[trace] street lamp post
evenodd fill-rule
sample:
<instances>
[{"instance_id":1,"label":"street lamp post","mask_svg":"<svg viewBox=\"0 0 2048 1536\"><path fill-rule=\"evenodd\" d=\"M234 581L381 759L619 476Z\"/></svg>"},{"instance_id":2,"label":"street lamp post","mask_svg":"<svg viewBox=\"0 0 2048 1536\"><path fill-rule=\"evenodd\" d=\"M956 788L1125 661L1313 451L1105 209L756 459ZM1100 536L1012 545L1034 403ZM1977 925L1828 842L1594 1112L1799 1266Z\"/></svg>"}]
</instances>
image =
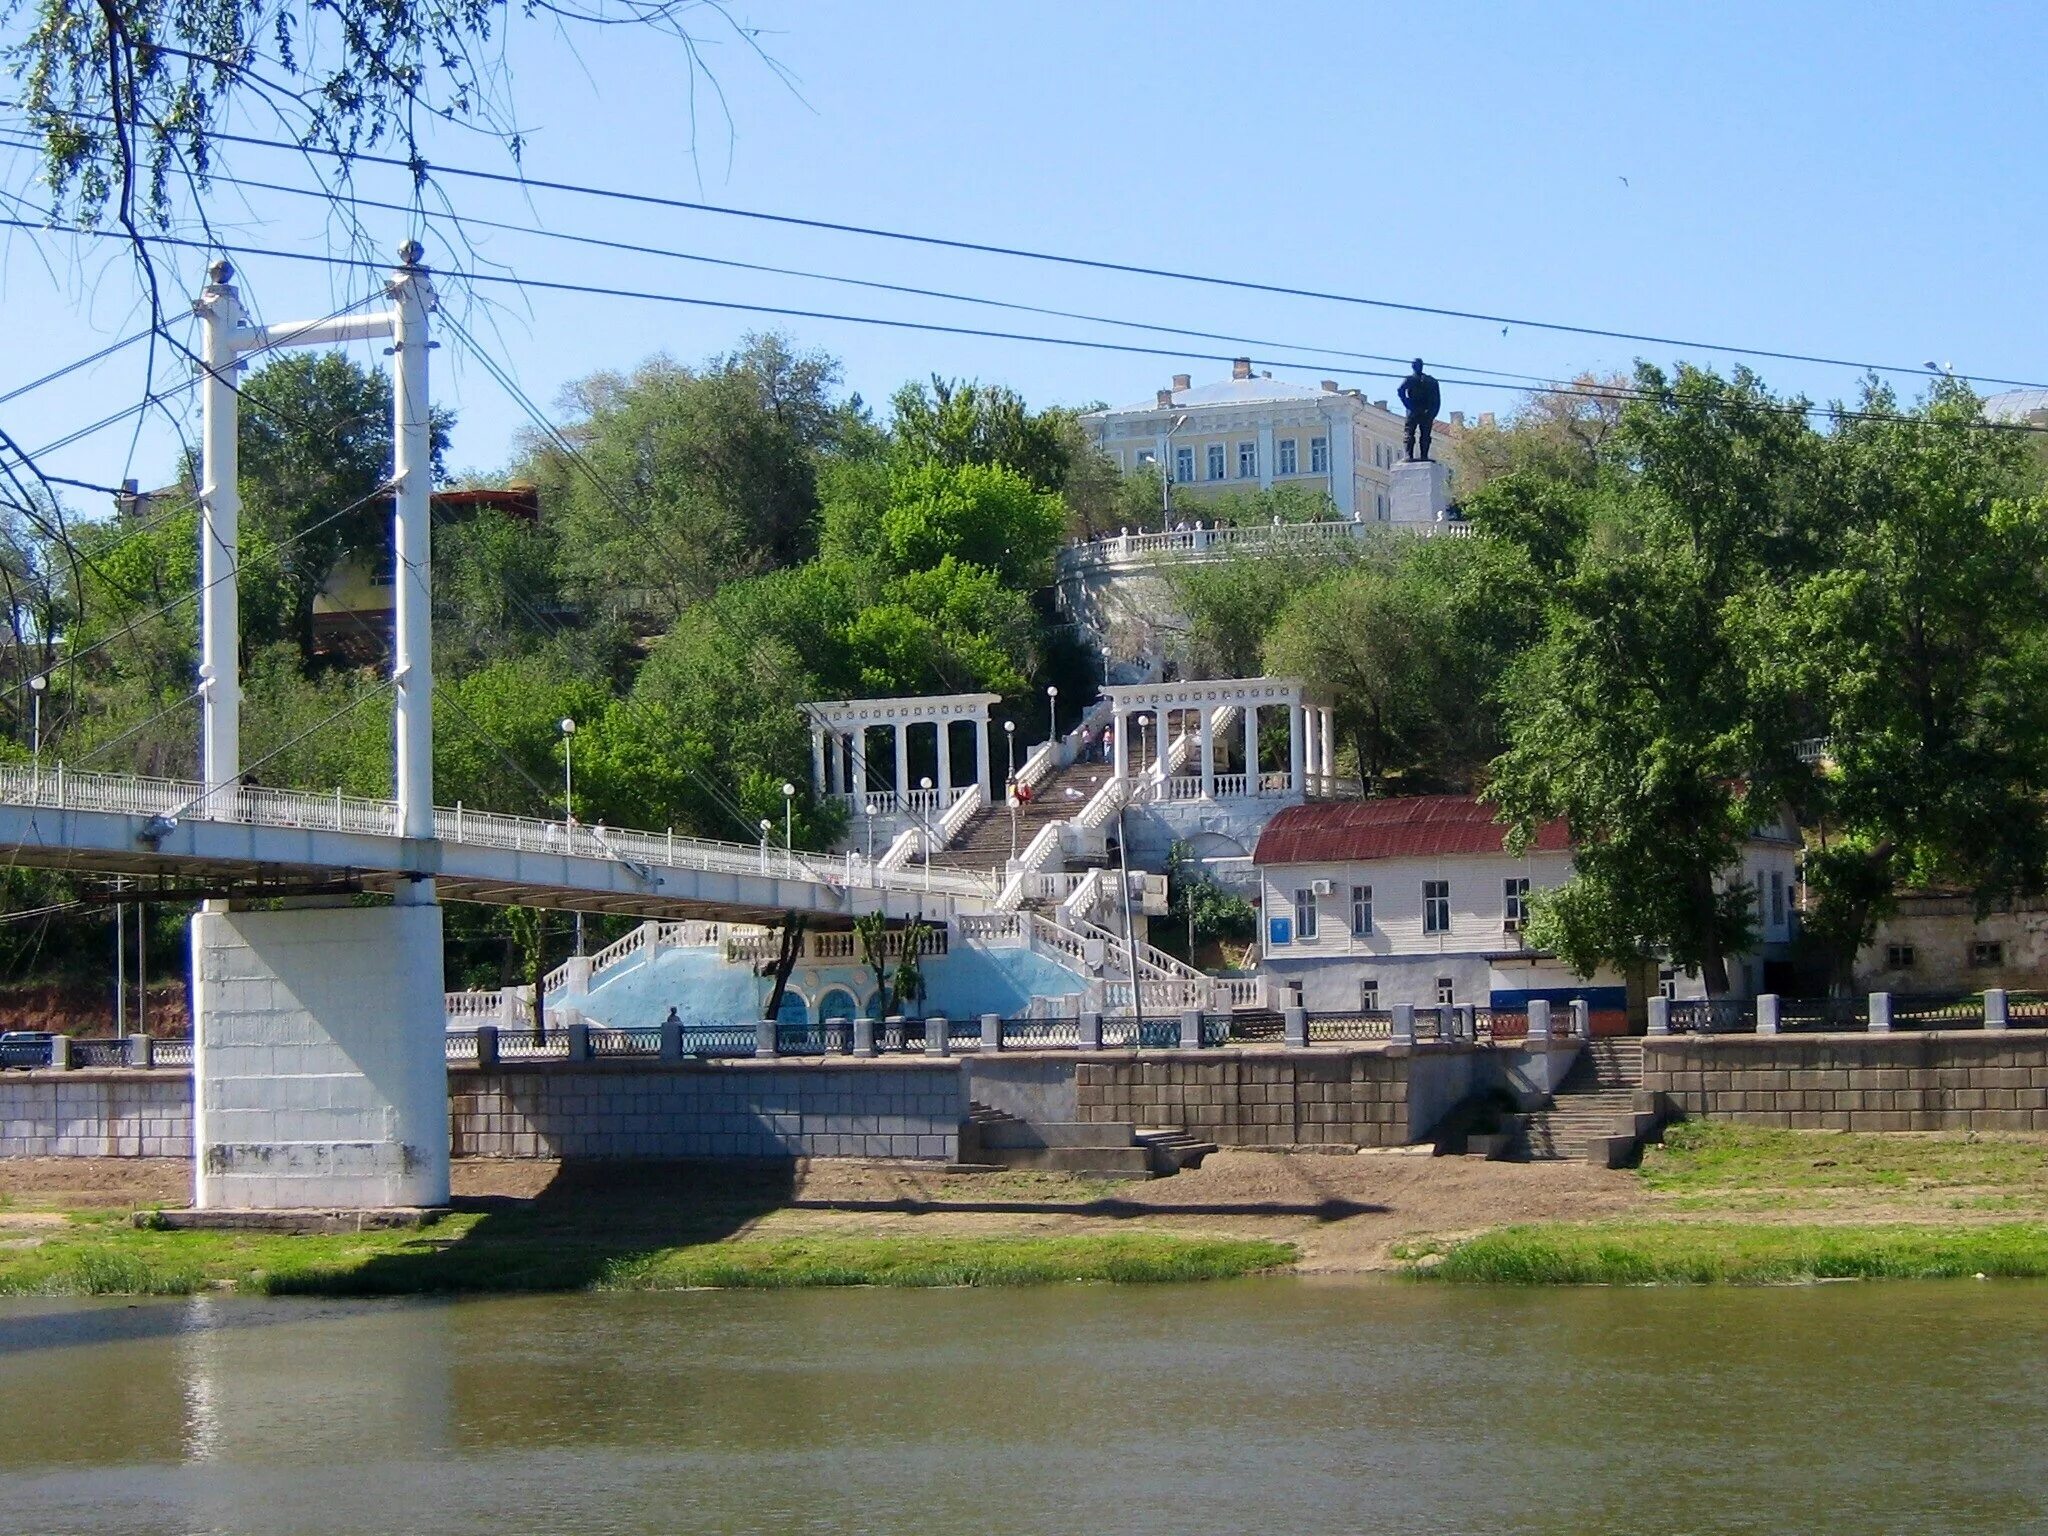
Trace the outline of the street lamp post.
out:
<instances>
[{"instance_id":1,"label":"street lamp post","mask_svg":"<svg viewBox=\"0 0 2048 1536\"><path fill-rule=\"evenodd\" d=\"M917 816L923 838L925 857L924 861L925 888L928 892L931 888L931 871L934 848L931 825L927 814L918 811ZM920 779L920 789L928 793L933 789L933 780L927 776Z\"/></svg>"},{"instance_id":2,"label":"street lamp post","mask_svg":"<svg viewBox=\"0 0 2048 1536\"><path fill-rule=\"evenodd\" d=\"M871 877L874 863L874 825L880 809L879 801L871 797L865 804L867 827L867 854Z\"/></svg>"},{"instance_id":3,"label":"street lamp post","mask_svg":"<svg viewBox=\"0 0 2048 1536\"><path fill-rule=\"evenodd\" d=\"M48 685L48 676L40 674L28 680L32 698L32 761L35 778L39 787L40 774L41 716L43 697Z\"/></svg>"},{"instance_id":4,"label":"street lamp post","mask_svg":"<svg viewBox=\"0 0 2048 1536\"><path fill-rule=\"evenodd\" d=\"M1016 794L1014 748L1016 724L1014 720L1005 720L1004 725L1008 770L1006 776L1006 799L1008 803L1010 827L1010 859L1013 864L1017 856L1017 799Z\"/></svg>"},{"instance_id":5,"label":"street lamp post","mask_svg":"<svg viewBox=\"0 0 2048 1536\"><path fill-rule=\"evenodd\" d=\"M1173 450L1172 437L1189 419L1185 413L1175 419L1165 435L1165 452L1161 461L1162 507L1162 533L1171 531L1171 505L1170 494L1171 478L1169 464Z\"/></svg>"},{"instance_id":6,"label":"street lamp post","mask_svg":"<svg viewBox=\"0 0 2048 1536\"><path fill-rule=\"evenodd\" d=\"M1136 770L1141 775L1145 770L1145 756L1147 737L1147 728L1150 723L1150 716L1144 713L1139 713L1134 718L1133 723L1138 732L1138 755Z\"/></svg>"},{"instance_id":7,"label":"street lamp post","mask_svg":"<svg viewBox=\"0 0 2048 1536\"><path fill-rule=\"evenodd\" d=\"M769 872L769 863L768 856L770 835L772 828L772 821L766 817L762 817L758 824L760 835L760 862L761 872L765 877Z\"/></svg>"},{"instance_id":8,"label":"street lamp post","mask_svg":"<svg viewBox=\"0 0 2048 1536\"><path fill-rule=\"evenodd\" d=\"M785 845L786 855L785 868L786 874L793 874L793 797L796 791L793 782L786 781L780 786L785 802Z\"/></svg>"},{"instance_id":9,"label":"street lamp post","mask_svg":"<svg viewBox=\"0 0 2048 1536\"><path fill-rule=\"evenodd\" d=\"M572 718L565 716L558 722L564 745L565 787L565 843L569 852L574 853L573 830L575 823L573 808L573 738L578 726ZM584 912L579 908L574 915L574 954L580 957L586 953Z\"/></svg>"},{"instance_id":10,"label":"street lamp post","mask_svg":"<svg viewBox=\"0 0 2048 1536\"><path fill-rule=\"evenodd\" d=\"M1056 743L1060 737L1057 727L1057 705L1058 689L1056 685L1048 685L1046 689L1048 700L1049 722L1049 739Z\"/></svg>"}]
</instances>

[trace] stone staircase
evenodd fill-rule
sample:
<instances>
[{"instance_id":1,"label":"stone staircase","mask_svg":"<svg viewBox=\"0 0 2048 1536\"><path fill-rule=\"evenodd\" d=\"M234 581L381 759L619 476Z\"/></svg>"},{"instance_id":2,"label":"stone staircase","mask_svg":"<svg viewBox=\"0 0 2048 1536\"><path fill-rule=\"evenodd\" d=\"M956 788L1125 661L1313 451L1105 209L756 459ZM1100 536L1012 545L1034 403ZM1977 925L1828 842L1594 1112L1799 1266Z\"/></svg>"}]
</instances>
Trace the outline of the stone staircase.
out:
<instances>
[{"instance_id":1,"label":"stone staircase","mask_svg":"<svg viewBox=\"0 0 2048 1536\"><path fill-rule=\"evenodd\" d=\"M1139 1129L1129 1123L1029 1122L974 1100L960 1130L960 1161L967 1165L1060 1172L1107 1180L1135 1180L1174 1173L1183 1167L1195 1166L1215 1147L1174 1128Z\"/></svg>"},{"instance_id":2,"label":"stone staircase","mask_svg":"<svg viewBox=\"0 0 2048 1536\"><path fill-rule=\"evenodd\" d=\"M1017 808L1015 848L1023 851L1046 825L1073 817L1110 776L1112 769L1106 764L1078 762L1048 773L1032 791L1033 799ZM930 860L934 868L1001 870L1012 856L1010 809L1000 798L975 814L954 837L948 846L934 851ZM913 867L923 862L921 853L912 855Z\"/></svg>"},{"instance_id":3,"label":"stone staircase","mask_svg":"<svg viewBox=\"0 0 2048 1536\"><path fill-rule=\"evenodd\" d=\"M1631 1037L1600 1037L1589 1042L1553 1094L1550 1106L1523 1117L1525 1143L1532 1160L1585 1159L1607 1166L1621 1166L1654 1130L1656 1116L1637 1112L1637 1099L1642 1077L1642 1040Z\"/></svg>"}]
</instances>

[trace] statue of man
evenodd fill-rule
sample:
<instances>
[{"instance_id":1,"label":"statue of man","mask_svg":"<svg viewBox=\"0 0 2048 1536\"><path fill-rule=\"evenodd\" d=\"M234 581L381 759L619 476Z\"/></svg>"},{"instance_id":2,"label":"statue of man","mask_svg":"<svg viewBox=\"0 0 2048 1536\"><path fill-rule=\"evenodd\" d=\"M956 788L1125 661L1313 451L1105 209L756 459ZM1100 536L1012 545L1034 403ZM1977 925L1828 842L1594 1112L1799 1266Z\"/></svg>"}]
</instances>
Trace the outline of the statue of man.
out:
<instances>
[{"instance_id":1,"label":"statue of man","mask_svg":"<svg viewBox=\"0 0 2048 1536\"><path fill-rule=\"evenodd\" d=\"M1413 359L1411 373L1399 386L1397 394L1407 413L1404 429L1404 447L1407 459L1429 460L1434 420L1442 407L1438 382L1425 372L1422 358ZM1420 448L1417 453L1418 435Z\"/></svg>"}]
</instances>

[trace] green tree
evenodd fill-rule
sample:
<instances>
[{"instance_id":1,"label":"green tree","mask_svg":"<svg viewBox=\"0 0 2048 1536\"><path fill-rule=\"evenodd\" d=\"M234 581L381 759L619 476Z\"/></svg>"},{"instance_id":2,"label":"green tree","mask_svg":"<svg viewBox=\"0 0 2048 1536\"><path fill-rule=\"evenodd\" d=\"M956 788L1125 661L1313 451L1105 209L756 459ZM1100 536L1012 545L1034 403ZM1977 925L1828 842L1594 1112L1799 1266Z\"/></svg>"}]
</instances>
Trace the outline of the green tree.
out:
<instances>
[{"instance_id":1,"label":"green tree","mask_svg":"<svg viewBox=\"0 0 2048 1536\"><path fill-rule=\"evenodd\" d=\"M879 556L889 569L900 573L929 570L948 558L986 569L1007 583L1027 590L1045 584L1064 524L1064 512L1056 495L1037 490L1022 475L1001 466L972 463L956 466L926 461L898 469L892 478L889 503L878 522Z\"/></svg>"},{"instance_id":2,"label":"green tree","mask_svg":"<svg viewBox=\"0 0 2048 1536\"><path fill-rule=\"evenodd\" d=\"M1830 746L1817 806L1830 845L1807 868L1824 938L1841 973L1888 909L1895 883L1959 885L1987 901L2039 891L2048 875L2048 502L2016 495L2030 475L2026 446L2013 434L1973 429L1977 403L1961 383L1944 382L1905 420L1891 391L1873 383L1827 443L1828 489L1841 526L1839 551L1828 567L1804 578L1766 633L1769 676L1809 700Z\"/></svg>"},{"instance_id":3,"label":"green tree","mask_svg":"<svg viewBox=\"0 0 2048 1536\"><path fill-rule=\"evenodd\" d=\"M1187 626L1180 646L1185 671L1191 677L1245 677L1259 674L1266 639L1291 599L1329 573L1327 559L1299 553L1255 553L1209 563L1183 562L1169 566L1163 575Z\"/></svg>"},{"instance_id":4,"label":"green tree","mask_svg":"<svg viewBox=\"0 0 2048 1536\"><path fill-rule=\"evenodd\" d=\"M1575 849L1575 875L1532 913L1531 936L1586 973L1603 961L1628 966L1658 952L1703 975L1710 993L1727 989L1727 956L1747 947L1755 934L1748 890L1723 883L1751 829L1773 818L1798 778L1791 701L1747 664L1755 615L1821 559L1825 520L1812 501L1818 442L1796 403L1776 400L1746 371L1728 380L1688 367L1671 379L1645 365L1614 435L1621 487L1602 507L1570 573L1557 580L1543 638L1511 666L1503 686L1508 747L1496 761L1489 789L1522 845L1542 822L1565 820Z\"/></svg>"},{"instance_id":5,"label":"green tree","mask_svg":"<svg viewBox=\"0 0 2048 1536\"><path fill-rule=\"evenodd\" d=\"M1042 492L1057 492L1065 481L1072 451L1070 418L1062 412L1031 413L1019 395L1003 387L933 377L928 386L907 383L892 397L894 454L906 464L934 463L955 469L970 465L999 467L1011 471Z\"/></svg>"}]
</instances>

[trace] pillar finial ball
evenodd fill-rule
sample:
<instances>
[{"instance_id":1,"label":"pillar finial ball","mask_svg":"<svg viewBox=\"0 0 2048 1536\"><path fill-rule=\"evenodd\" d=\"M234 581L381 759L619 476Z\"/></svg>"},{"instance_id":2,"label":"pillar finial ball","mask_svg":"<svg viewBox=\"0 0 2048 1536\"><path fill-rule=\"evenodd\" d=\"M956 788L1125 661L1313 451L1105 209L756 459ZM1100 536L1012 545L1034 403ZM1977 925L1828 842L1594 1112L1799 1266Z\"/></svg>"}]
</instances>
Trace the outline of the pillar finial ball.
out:
<instances>
[{"instance_id":1,"label":"pillar finial ball","mask_svg":"<svg viewBox=\"0 0 2048 1536\"><path fill-rule=\"evenodd\" d=\"M220 259L211 264L208 269L208 277L211 284L224 285L232 281L234 274L234 267L228 260Z\"/></svg>"},{"instance_id":2,"label":"pillar finial ball","mask_svg":"<svg viewBox=\"0 0 2048 1536\"><path fill-rule=\"evenodd\" d=\"M424 245L416 239L408 239L398 249L398 254L401 264L407 267L416 267L422 263L424 256Z\"/></svg>"}]
</instances>

